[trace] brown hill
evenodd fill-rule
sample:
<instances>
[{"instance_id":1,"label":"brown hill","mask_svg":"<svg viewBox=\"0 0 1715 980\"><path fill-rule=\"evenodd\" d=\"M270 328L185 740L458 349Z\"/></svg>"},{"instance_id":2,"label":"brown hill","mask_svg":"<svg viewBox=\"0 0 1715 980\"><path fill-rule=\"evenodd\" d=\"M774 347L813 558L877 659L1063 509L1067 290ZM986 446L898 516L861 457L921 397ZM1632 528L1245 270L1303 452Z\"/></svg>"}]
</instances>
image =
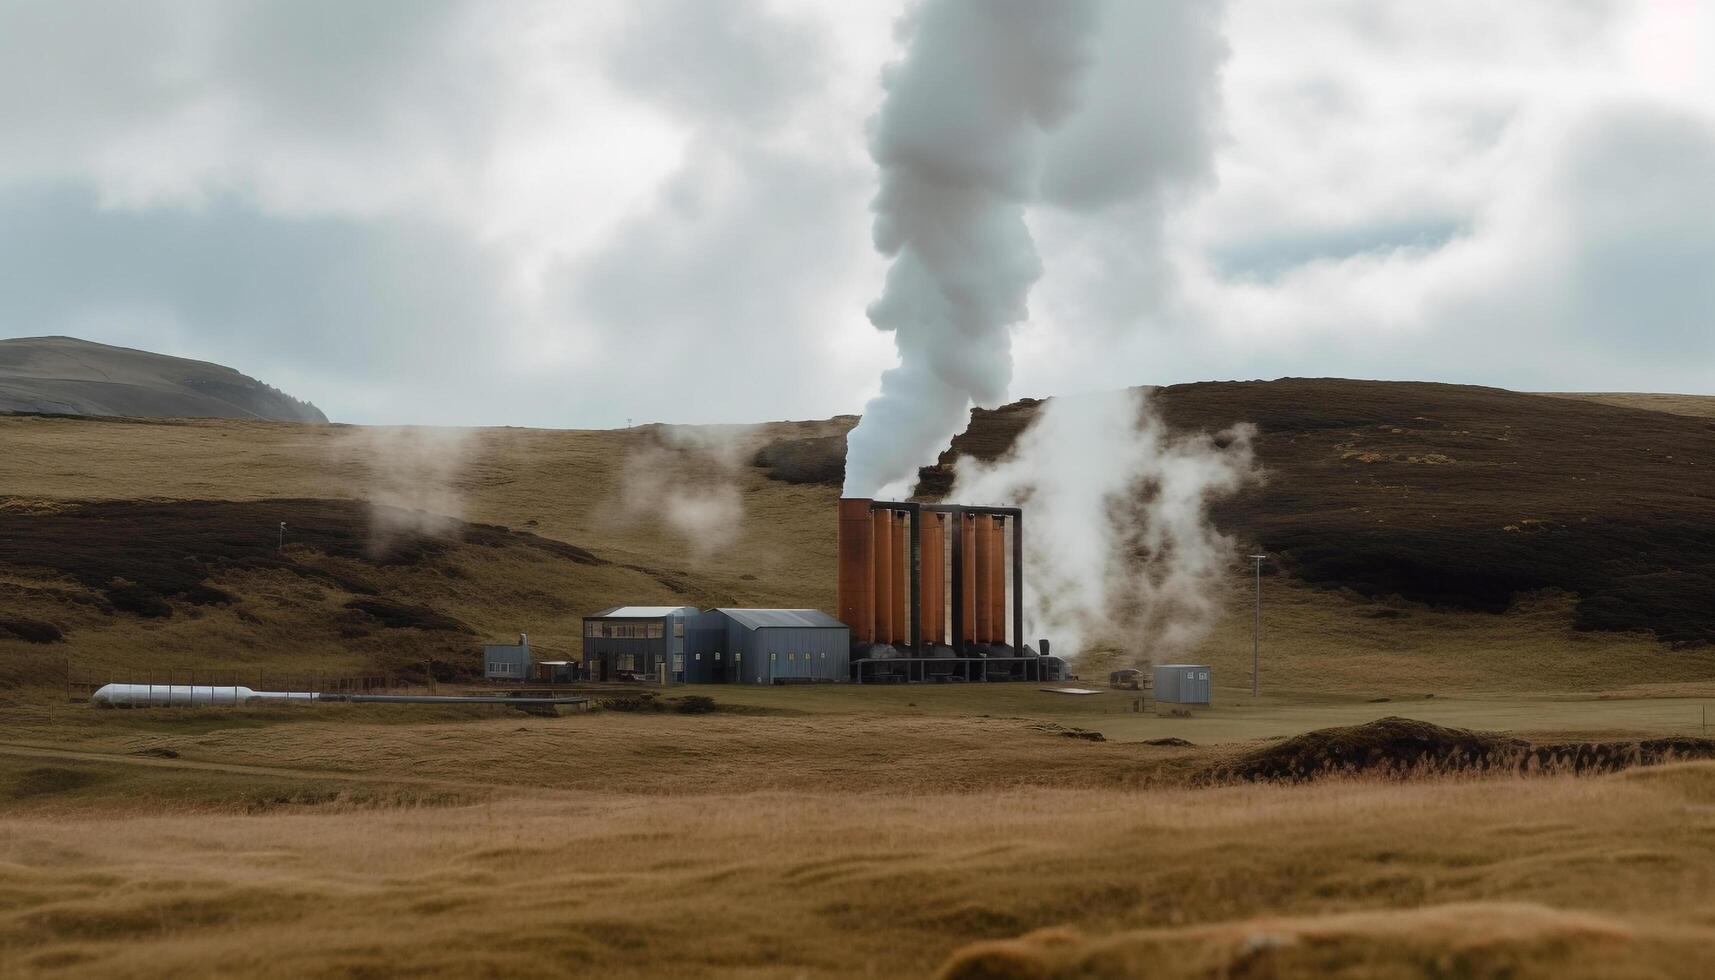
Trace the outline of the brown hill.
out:
<instances>
[{"instance_id":1,"label":"brown hill","mask_svg":"<svg viewBox=\"0 0 1715 980\"><path fill-rule=\"evenodd\" d=\"M1242 420L1255 423L1266 482L1217 511L1222 528L1280 558L1281 566L1303 580L1372 597L1393 595L1433 605L1485 612L1505 611L1519 593L1558 588L1577 595L1577 626L1586 630L1649 631L1672 643L1715 642L1715 622L1707 615L1715 587L1715 421L1686 415L1471 386L1286 378L1270 382L1201 383L1160 388L1153 397L1174 429L1218 431ZM923 470L920 493L939 498L951 489L953 462L963 454L989 460L1004 454L1035 417L1041 403L1029 399L991 411L980 410L937 465ZM805 441L791 447L770 447L771 458L792 459L791 475L814 473L836 486L844 470L805 457L827 444Z\"/></svg>"},{"instance_id":2,"label":"brown hill","mask_svg":"<svg viewBox=\"0 0 1715 980\"><path fill-rule=\"evenodd\" d=\"M155 418L222 418L314 422L328 421L319 409L225 366L64 337L35 337L0 340L0 412Z\"/></svg>"}]
</instances>

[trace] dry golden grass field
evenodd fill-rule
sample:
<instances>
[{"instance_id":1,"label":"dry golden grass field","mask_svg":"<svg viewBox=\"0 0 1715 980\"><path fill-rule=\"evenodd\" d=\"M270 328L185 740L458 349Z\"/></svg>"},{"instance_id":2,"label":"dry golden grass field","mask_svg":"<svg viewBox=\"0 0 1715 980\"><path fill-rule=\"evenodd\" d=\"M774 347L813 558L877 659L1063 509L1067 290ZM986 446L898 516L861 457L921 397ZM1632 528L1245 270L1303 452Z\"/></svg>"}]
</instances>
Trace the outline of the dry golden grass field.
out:
<instances>
[{"instance_id":1,"label":"dry golden grass field","mask_svg":"<svg viewBox=\"0 0 1715 980\"><path fill-rule=\"evenodd\" d=\"M1117 690L1077 699L1018 684L674 689L715 699L714 712L596 710L545 717L496 706L297 705L235 709L103 711L66 700L65 673L128 677L186 667L250 678L376 673L466 687L476 644L527 629L539 653L578 654L580 616L617 602L830 606L836 486L775 480L748 460L764 445L843 434L851 419L715 431L487 429L429 439L347 427L223 421L154 422L0 416L0 976L914 976L1709 976L1715 959L1715 765L1702 738L1705 702L1715 702L1715 646L1664 643L1648 632L1592 629L1580 581L1522 591L1500 612L1344 586L1288 572L1267 577L1262 698L1249 696L1251 581L1235 567L1220 622L1187 657L1214 666L1216 703L1179 715ZM1391 715L1530 741L1549 762L1525 767L1460 756L1453 765L1354 770L1297 782L1248 782L1232 774L1313 729L1366 724ZM1265 464L1385 499L1452 467L1369 461L1345 432L1323 444L1274 430L1263 435ZM698 550L660 516L663 490L715 480L734 486L742 514L723 546ZM1701 430L1681 414L1571 403L1580 425L1636 426L1651 446ZM1639 765L1583 770L1577 742L1677 739ZM1701 444L1677 452L1676 465L1715 465ZM1487 452L1465 431L1461 462Z\"/></svg>"},{"instance_id":2,"label":"dry golden grass field","mask_svg":"<svg viewBox=\"0 0 1715 980\"><path fill-rule=\"evenodd\" d=\"M1631 393L1621 392L1599 393L1557 393L1545 393L1553 397L1576 399L1623 407L1651 410L1694 417L1715 418L1715 396L1656 393Z\"/></svg>"}]
</instances>

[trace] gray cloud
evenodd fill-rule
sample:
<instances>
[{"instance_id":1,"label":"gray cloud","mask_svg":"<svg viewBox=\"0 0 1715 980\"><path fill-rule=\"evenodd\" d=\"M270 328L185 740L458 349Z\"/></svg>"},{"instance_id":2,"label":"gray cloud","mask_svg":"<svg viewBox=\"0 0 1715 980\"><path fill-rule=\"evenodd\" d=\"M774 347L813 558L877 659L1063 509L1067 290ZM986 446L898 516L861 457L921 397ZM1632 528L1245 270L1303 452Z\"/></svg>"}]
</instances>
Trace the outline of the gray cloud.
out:
<instances>
[{"instance_id":1,"label":"gray cloud","mask_svg":"<svg viewBox=\"0 0 1715 980\"><path fill-rule=\"evenodd\" d=\"M1104 4L1090 71L1081 79L1078 111L1047 141L1041 183L1045 203L1085 212L1147 196L1159 196L1211 181L1219 103L1218 72L1228 53L1221 31L1223 3L1209 0L1179 0L1175 2L1135 3L1117 2Z\"/></svg>"},{"instance_id":2,"label":"gray cloud","mask_svg":"<svg viewBox=\"0 0 1715 980\"><path fill-rule=\"evenodd\" d=\"M651 97L702 124L730 119L751 122L777 123L820 82L818 64L828 56L815 27L788 14L772 13L753 0L640 0L629 5L628 22L606 53L607 71L628 90Z\"/></svg>"},{"instance_id":3,"label":"gray cloud","mask_svg":"<svg viewBox=\"0 0 1715 980\"><path fill-rule=\"evenodd\" d=\"M495 284L505 270L460 233L407 219L357 221L331 218L269 219L238 203L220 200L198 210L113 211L100 208L87 189L0 194L0 321L17 333L105 334L94 339L144 345L150 338L130 334L127 319L166 328L161 340L185 351L251 365L314 363L316 380L298 394L334 404L376 406L368 391L423 403L456 367L471 378L496 361L484 343L487 325L507 313ZM453 402L468 410L475 406L452 391Z\"/></svg>"},{"instance_id":4,"label":"gray cloud","mask_svg":"<svg viewBox=\"0 0 1715 980\"><path fill-rule=\"evenodd\" d=\"M899 53L869 12L833 1L775 6L758 1L479 5L467 0L289 3L237 0L58 3L0 0L0 335L62 332L230 362L350 420L605 425L635 419L732 421L856 410L890 356L863 316L883 276L864 230L877 181L862 122L881 99L881 65ZM1627 25L1649 11L1630 3L1341 3L1291 11L1257 0L1185 3L1109 3L1080 106L1042 147L1038 202L1024 215L1045 269L1018 335L1013 396L1158 381L1297 373L1427 377L1542 388L1613 387L1713 390L1713 89L1655 77L1660 60L1626 50ZM641 362L654 372L645 386L627 368Z\"/></svg>"},{"instance_id":5,"label":"gray cloud","mask_svg":"<svg viewBox=\"0 0 1715 980\"><path fill-rule=\"evenodd\" d=\"M1671 363L1715 355L1715 178L1715 119L1633 105L1611 108L1582 123L1572 135L1565 162L1559 167L1551 199L1564 218L1570 248L1563 269L1565 296L1561 312L1585 334L1626 355ZM1715 381L1715 364L1705 362L1704 371Z\"/></svg>"}]
</instances>

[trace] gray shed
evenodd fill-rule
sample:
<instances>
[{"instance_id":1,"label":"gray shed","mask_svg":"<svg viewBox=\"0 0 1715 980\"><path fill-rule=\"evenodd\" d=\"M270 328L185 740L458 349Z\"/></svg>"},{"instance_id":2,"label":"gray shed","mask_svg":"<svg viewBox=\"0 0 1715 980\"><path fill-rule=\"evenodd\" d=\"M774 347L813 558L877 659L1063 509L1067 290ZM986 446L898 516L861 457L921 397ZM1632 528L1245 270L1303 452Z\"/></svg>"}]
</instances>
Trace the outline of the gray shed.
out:
<instances>
[{"instance_id":1,"label":"gray shed","mask_svg":"<svg viewBox=\"0 0 1715 980\"><path fill-rule=\"evenodd\" d=\"M533 661L526 634L521 633L517 645L493 644L483 646L483 666L485 679L496 680L528 680L533 672Z\"/></svg>"},{"instance_id":2,"label":"gray shed","mask_svg":"<svg viewBox=\"0 0 1715 980\"><path fill-rule=\"evenodd\" d=\"M1158 703L1211 704L1211 671L1207 665L1170 664L1154 666L1153 674L1154 697Z\"/></svg>"},{"instance_id":3,"label":"gray shed","mask_svg":"<svg viewBox=\"0 0 1715 980\"><path fill-rule=\"evenodd\" d=\"M850 628L822 611L811 609L752 609L722 608L703 613L693 623L686 679L693 682L712 683L728 682L768 684L773 683L844 681L849 680Z\"/></svg>"}]
</instances>

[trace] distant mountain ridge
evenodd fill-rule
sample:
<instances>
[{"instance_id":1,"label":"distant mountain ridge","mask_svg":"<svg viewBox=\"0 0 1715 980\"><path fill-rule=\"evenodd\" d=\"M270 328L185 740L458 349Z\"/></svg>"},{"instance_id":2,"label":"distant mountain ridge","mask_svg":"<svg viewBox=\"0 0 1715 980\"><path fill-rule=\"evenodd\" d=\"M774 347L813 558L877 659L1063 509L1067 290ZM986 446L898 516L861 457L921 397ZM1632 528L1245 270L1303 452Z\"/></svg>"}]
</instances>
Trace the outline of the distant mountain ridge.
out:
<instances>
[{"instance_id":1,"label":"distant mountain ridge","mask_svg":"<svg viewBox=\"0 0 1715 980\"><path fill-rule=\"evenodd\" d=\"M165 418L225 418L326 423L328 419L317 407L226 366L55 335L0 340L0 412Z\"/></svg>"}]
</instances>

